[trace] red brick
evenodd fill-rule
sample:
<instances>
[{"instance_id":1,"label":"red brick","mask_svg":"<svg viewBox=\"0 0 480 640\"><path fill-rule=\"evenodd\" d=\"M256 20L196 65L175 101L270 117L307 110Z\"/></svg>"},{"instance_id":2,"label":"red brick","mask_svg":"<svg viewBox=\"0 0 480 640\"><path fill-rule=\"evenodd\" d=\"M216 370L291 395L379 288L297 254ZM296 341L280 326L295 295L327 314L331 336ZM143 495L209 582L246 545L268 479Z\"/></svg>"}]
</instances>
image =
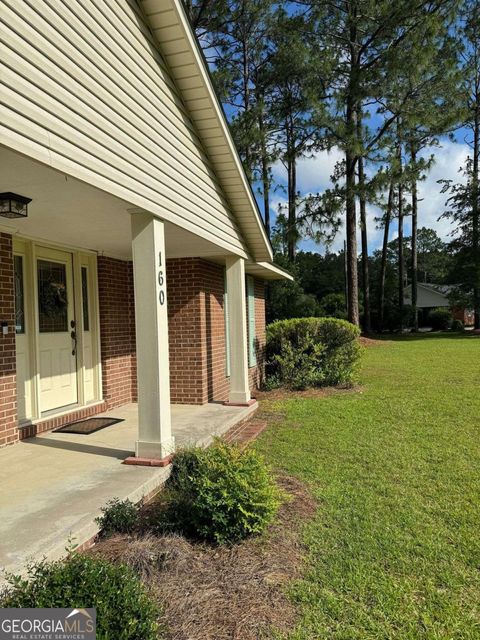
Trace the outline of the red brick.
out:
<instances>
[{"instance_id":1,"label":"red brick","mask_svg":"<svg viewBox=\"0 0 480 640\"><path fill-rule=\"evenodd\" d=\"M17 422L16 373L15 363L16 359L15 344L14 285L13 252L12 238L9 234L0 233L0 321L8 323L9 333L6 337L0 332L0 387L1 391L0 412L0 446L13 443L18 440Z\"/></svg>"}]
</instances>

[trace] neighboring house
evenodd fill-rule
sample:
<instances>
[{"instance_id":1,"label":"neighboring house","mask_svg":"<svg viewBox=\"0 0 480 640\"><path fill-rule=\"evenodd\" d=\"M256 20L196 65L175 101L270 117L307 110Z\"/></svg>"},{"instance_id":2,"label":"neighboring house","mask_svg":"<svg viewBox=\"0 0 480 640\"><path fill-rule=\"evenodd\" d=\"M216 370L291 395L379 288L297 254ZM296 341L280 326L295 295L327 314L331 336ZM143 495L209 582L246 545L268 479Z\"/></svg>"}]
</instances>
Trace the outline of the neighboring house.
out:
<instances>
[{"instance_id":1,"label":"neighboring house","mask_svg":"<svg viewBox=\"0 0 480 640\"><path fill-rule=\"evenodd\" d=\"M264 280L290 277L272 264L272 249L202 57L179 0L91 0L68 2L3 0L0 17L3 24L2 75L0 245L0 445L10 444L30 435L137 400L139 427L136 455L161 459L173 450L169 403L199 404L222 401L248 406L251 390L261 380L265 329ZM23 202L9 200L8 192L31 199L26 217Z\"/></svg>"},{"instance_id":2,"label":"neighboring house","mask_svg":"<svg viewBox=\"0 0 480 640\"><path fill-rule=\"evenodd\" d=\"M451 308L454 317L462 321L466 325L471 325L474 321L474 316L473 311L462 308L452 308L450 297L456 286L451 285L441 285L422 283L418 283L418 290L417 307L421 312L419 319L421 323L428 323L428 314L431 309L444 307ZM404 305L411 305L411 284L405 288Z\"/></svg>"}]
</instances>

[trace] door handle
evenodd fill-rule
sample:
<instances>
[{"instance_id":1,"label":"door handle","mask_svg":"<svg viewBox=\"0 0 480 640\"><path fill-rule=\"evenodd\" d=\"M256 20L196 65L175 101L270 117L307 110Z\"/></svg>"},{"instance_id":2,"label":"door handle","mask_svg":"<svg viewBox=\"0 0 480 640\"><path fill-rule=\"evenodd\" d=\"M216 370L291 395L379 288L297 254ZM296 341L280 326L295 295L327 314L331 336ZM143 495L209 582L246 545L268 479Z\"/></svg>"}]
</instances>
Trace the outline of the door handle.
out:
<instances>
[{"instance_id":1,"label":"door handle","mask_svg":"<svg viewBox=\"0 0 480 640\"><path fill-rule=\"evenodd\" d=\"M72 350L72 356L74 356L76 355L77 345L77 336L76 331L72 330L70 336L71 334L71 338L74 342L74 346Z\"/></svg>"}]
</instances>

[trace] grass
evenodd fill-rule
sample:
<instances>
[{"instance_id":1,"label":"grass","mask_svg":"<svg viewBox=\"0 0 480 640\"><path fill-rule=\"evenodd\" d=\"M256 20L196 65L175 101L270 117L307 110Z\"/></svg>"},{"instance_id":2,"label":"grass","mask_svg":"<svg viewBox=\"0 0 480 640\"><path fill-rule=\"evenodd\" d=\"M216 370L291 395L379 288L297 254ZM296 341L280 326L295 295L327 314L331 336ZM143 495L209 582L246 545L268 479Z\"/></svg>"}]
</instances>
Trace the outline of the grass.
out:
<instances>
[{"instance_id":1,"label":"grass","mask_svg":"<svg viewBox=\"0 0 480 640\"><path fill-rule=\"evenodd\" d=\"M275 465L307 482L318 500L318 512L303 534L308 551L306 576L293 585L291 596L300 606L301 619L289 640L480 639L480 337L434 335L398 339L370 347L365 352L361 392L334 394L324 397L264 401L263 409L281 413L281 422L265 432L257 445Z\"/></svg>"}]
</instances>

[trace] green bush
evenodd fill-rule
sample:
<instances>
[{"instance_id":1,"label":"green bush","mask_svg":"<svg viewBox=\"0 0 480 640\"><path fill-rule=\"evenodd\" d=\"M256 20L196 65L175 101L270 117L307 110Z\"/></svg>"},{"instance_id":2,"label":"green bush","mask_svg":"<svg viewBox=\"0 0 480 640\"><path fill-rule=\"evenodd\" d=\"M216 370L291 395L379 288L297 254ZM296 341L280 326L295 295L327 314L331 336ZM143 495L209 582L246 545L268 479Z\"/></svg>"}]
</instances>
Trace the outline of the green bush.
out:
<instances>
[{"instance_id":1,"label":"green bush","mask_svg":"<svg viewBox=\"0 0 480 640\"><path fill-rule=\"evenodd\" d=\"M359 329L345 320L330 318L297 318L288 320L277 321L267 326L266 335L267 379L273 377L281 384L293 389L302 389L313 386L350 386L354 381L357 373L361 350L357 339L360 334Z\"/></svg>"},{"instance_id":2,"label":"green bush","mask_svg":"<svg viewBox=\"0 0 480 640\"><path fill-rule=\"evenodd\" d=\"M9 585L0 597L0 606L18 608L84 608L95 607L97 611L97 640L153 640L157 638L158 627L157 622L158 612L142 586L140 580L131 569L121 564L113 564L106 561L79 554L74 554L66 560L49 563L45 561L29 565L27 578L8 575Z\"/></svg>"},{"instance_id":3,"label":"green bush","mask_svg":"<svg viewBox=\"0 0 480 640\"><path fill-rule=\"evenodd\" d=\"M279 506L279 493L270 471L260 454L250 448L241 451L237 446L218 440L208 449L189 448L177 453L174 458L170 477L160 498L160 508L156 515L158 527L163 530L171 530L219 544L234 542L251 535L261 533L272 520Z\"/></svg>"},{"instance_id":4,"label":"green bush","mask_svg":"<svg viewBox=\"0 0 480 640\"><path fill-rule=\"evenodd\" d=\"M448 330L452 325L453 321L453 317L451 311L446 308L441 307L430 310L428 317L428 320L433 330L439 330L437 331Z\"/></svg>"},{"instance_id":5,"label":"green bush","mask_svg":"<svg viewBox=\"0 0 480 640\"><path fill-rule=\"evenodd\" d=\"M347 319L346 304L345 295L338 293L330 293L322 298L320 302L320 306L323 313L326 317L333 317L343 319Z\"/></svg>"},{"instance_id":6,"label":"green bush","mask_svg":"<svg viewBox=\"0 0 480 640\"><path fill-rule=\"evenodd\" d=\"M383 325L382 329L392 332L396 332L413 326L414 322L414 308L410 305L404 305L401 310L397 305L392 302L392 303L386 305L384 311ZM379 321L378 316L376 319L377 325Z\"/></svg>"},{"instance_id":7,"label":"green bush","mask_svg":"<svg viewBox=\"0 0 480 640\"><path fill-rule=\"evenodd\" d=\"M456 332L460 332L464 331L464 323L459 319L454 319L452 323L451 329Z\"/></svg>"},{"instance_id":8,"label":"green bush","mask_svg":"<svg viewBox=\"0 0 480 640\"><path fill-rule=\"evenodd\" d=\"M137 526L139 517L137 507L128 499L122 501L115 497L107 503L106 507L101 509L103 515L95 519L95 521L101 529L103 535L107 536L116 533L123 533L127 534L133 532Z\"/></svg>"}]
</instances>

